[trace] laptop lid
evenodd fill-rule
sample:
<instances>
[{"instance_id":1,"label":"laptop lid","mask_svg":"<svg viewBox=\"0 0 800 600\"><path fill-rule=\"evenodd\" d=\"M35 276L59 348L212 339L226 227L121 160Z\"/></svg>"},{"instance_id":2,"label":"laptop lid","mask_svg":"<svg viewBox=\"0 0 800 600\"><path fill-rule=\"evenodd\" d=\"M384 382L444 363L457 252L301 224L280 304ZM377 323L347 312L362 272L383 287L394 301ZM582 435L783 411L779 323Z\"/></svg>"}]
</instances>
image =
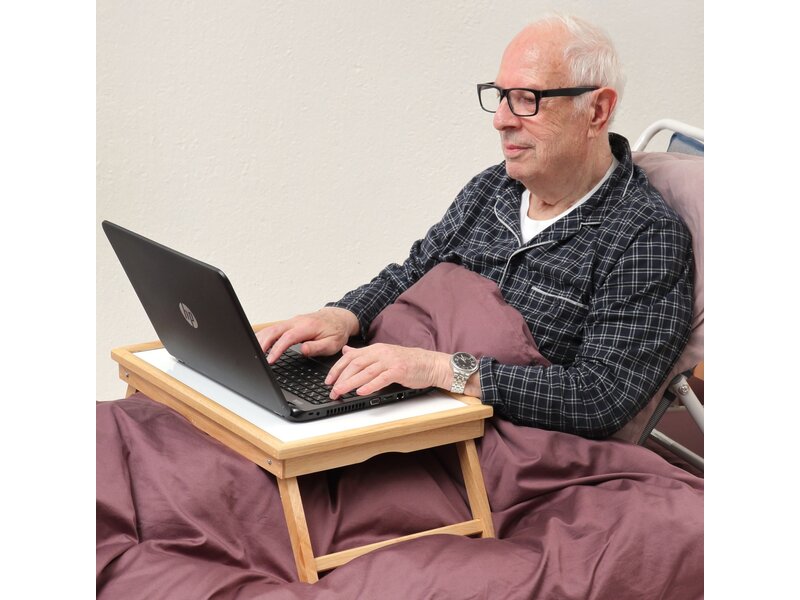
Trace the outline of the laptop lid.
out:
<instances>
[{"instance_id":1,"label":"laptop lid","mask_svg":"<svg viewBox=\"0 0 800 600\"><path fill-rule=\"evenodd\" d=\"M119 260L160 340L171 355L183 363L281 416L290 417L293 409L286 401L280 388L271 375L259 344L227 276L219 269L162 245L113 223L104 220L102 226Z\"/></svg>"}]
</instances>

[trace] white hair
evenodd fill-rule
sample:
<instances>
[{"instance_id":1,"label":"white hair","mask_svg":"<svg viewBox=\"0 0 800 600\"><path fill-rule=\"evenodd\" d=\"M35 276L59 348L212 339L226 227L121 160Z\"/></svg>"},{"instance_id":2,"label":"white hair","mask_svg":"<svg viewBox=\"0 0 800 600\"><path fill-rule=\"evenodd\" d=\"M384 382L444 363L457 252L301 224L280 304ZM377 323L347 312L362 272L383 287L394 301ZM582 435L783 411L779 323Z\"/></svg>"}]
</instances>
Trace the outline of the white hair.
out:
<instances>
[{"instance_id":1,"label":"white hair","mask_svg":"<svg viewBox=\"0 0 800 600\"><path fill-rule=\"evenodd\" d=\"M601 28L576 17L557 13L546 16L534 25L544 24L563 27L573 39L565 45L564 59L570 74L571 86L596 86L613 88L621 100L625 85L625 78L620 60L613 43L607 33ZM576 100L576 109L583 110L588 106L589 96L579 96Z\"/></svg>"}]
</instances>

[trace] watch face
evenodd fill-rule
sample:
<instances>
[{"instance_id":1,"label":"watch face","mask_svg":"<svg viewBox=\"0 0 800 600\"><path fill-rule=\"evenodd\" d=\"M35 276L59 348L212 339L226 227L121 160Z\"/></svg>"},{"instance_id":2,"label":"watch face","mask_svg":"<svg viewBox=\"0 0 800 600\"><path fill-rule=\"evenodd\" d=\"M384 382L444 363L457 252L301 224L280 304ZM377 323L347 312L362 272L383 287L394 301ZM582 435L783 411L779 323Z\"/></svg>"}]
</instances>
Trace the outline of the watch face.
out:
<instances>
[{"instance_id":1,"label":"watch face","mask_svg":"<svg viewBox=\"0 0 800 600\"><path fill-rule=\"evenodd\" d=\"M463 352L459 352L453 355L453 363L457 368L468 371L474 369L477 365L477 360L471 355L467 353Z\"/></svg>"}]
</instances>

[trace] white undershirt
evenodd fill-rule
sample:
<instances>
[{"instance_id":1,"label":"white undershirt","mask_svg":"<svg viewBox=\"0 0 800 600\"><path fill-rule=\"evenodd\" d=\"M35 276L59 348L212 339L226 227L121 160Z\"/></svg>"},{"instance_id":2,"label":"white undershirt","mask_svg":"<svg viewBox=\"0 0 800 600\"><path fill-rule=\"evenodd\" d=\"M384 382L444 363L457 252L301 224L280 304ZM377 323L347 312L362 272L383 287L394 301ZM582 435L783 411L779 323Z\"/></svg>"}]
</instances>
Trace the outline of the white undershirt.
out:
<instances>
[{"instance_id":1,"label":"white undershirt","mask_svg":"<svg viewBox=\"0 0 800 600\"><path fill-rule=\"evenodd\" d=\"M612 164L598 183L585 195L569 208L555 217L544 220L540 220L532 219L527 216L530 200L530 191L526 189L522 194L520 208L520 215L521 229L523 244L527 244L532 238L543 231L548 227L571 212L576 209L596 192L599 188L611 175L620 162L614 157L612 157Z\"/></svg>"}]
</instances>

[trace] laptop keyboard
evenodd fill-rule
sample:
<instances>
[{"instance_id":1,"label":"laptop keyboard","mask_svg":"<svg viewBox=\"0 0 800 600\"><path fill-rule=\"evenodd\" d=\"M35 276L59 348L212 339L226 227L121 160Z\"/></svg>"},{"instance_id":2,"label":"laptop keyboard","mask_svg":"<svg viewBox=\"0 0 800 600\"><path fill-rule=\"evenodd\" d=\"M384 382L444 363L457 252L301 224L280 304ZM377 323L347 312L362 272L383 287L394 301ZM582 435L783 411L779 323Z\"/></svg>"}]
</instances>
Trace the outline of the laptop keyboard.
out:
<instances>
[{"instance_id":1,"label":"laptop keyboard","mask_svg":"<svg viewBox=\"0 0 800 600\"><path fill-rule=\"evenodd\" d=\"M313 404L320 404L331 402L330 396L331 386L324 383L328 371L320 365L288 349L271 367L272 371L282 388L289 391ZM339 400L345 400L357 396L354 391L340 396Z\"/></svg>"}]
</instances>

